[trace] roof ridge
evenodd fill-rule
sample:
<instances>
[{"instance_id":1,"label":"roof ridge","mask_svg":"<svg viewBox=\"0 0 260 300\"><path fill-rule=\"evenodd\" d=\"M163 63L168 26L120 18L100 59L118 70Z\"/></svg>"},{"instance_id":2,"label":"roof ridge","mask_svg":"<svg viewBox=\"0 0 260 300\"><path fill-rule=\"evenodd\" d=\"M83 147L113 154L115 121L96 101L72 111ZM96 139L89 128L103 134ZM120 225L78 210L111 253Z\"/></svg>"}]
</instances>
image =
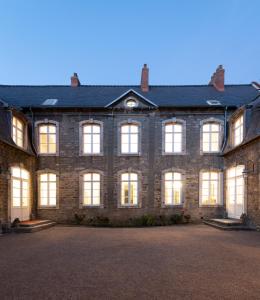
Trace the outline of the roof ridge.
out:
<instances>
[{"instance_id":1,"label":"roof ridge","mask_svg":"<svg viewBox=\"0 0 260 300\"><path fill-rule=\"evenodd\" d=\"M176 85L170 84L152 85L151 83L150 87L210 87L210 85L206 84L186 84L180 85L182 84ZM71 87L71 85L16 85L0 84L0 87L33 87L37 88L42 87ZM140 85L128 85L104 84L106 85L100 84L90 84L88 85L81 85L78 87L76 88L85 87L140 87ZM225 87L236 86L251 86L253 85L250 83L246 84L246 83L243 84L225 84Z\"/></svg>"}]
</instances>

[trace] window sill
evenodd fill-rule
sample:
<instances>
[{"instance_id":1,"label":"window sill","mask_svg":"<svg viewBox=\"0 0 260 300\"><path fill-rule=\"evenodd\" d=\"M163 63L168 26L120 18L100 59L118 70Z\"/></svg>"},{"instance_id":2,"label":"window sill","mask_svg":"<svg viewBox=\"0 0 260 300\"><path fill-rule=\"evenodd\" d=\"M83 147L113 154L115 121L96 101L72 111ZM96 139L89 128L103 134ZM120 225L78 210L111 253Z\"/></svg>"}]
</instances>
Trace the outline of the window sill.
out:
<instances>
[{"instance_id":1,"label":"window sill","mask_svg":"<svg viewBox=\"0 0 260 300\"><path fill-rule=\"evenodd\" d=\"M212 152L214 151L210 152L202 152L199 154L204 155L218 155L222 153L220 151Z\"/></svg>"},{"instance_id":2,"label":"window sill","mask_svg":"<svg viewBox=\"0 0 260 300\"><path fill-rule=\"evenodd\" d=\"M53 157L58 156L59 156L59 153L38 153L38 156L48 157L49 156Z\"/></svg>"},{"instance_id":3,"label":"window sill","mask_svg":"<svg viewBox=\"0 0 260 300\"><path fill-rule=\"evenodd\" d=\"M141 155L141 153L119 153L118 156L121 157L140 157Z\"/></svg>"},{"instance_id":4,"label":"window sill","mask_svg":"<svg viewBox=\"0 0 260 300\"><path fill-rule=\"evenodd\" d=\"M199 207L202 208L212 208L223 207L223 204L211 204L213 205L209 204L200 204Z\"/></svg>"},{"instance_id":5,"label":"window sill","mask_svg":"<svg viewBox=\"0 0 260 300\"><path fill-rule=\"evenodd\" d=\"M101 157L105 155L102 153L88 154L80 153L79 156L86 157Z\"/></svg>"},{"instance_id":6,"label":"window sill","mask_svg":"<svg viewBox=\"0 0 260 300\"><path fill-rule=\"evenodd\" d=\"M188 153L184 152L176 152L170 153L162 152L162 155L165 156L172 156L185 155Z\"/></svg>"},{"instance_id":7,"label":"window sill","mask_svg":"<svg viewBox=\"0 0 260 300\"><path fill-rule=\"evenodd\" d=\"M55 209L56 210L60 208L56 206L49 206L43 207L45 206L39 206L38 209L43 210L48 210Z\"/></svg>"},{"instance_id":8,"label":"window sill","mask_svg":"<svg viewBox=\"0 0 260 300\"><path fill-rule=\"evenodd\" d=\"M119 205L118 208L127 208L125 209L129 208L131 209L134 208L140 208L140 206L138 205Z\"/></svg>"},{"instance_id":9,"label":"window sill","mask_svg":"<svg viewBox=\"0 0 260 300\"><path fill-rule=\"evenodd\" d=\"M84 209L90 209L88 208L93 209L91 208L95 209L96 207L96 209L103 208L105 207L102 205L81 205L81 207L79 208Z\"/></svg>"},{"instance_id":10,"label":"window sill","mask_svg":"<svg viewBox=\"0 0 260 300\"><path fill-rule=\"evenodd\" d=\"M183 208L183 204L162 204L162 208Z\"/></svg>"}]
</instances>

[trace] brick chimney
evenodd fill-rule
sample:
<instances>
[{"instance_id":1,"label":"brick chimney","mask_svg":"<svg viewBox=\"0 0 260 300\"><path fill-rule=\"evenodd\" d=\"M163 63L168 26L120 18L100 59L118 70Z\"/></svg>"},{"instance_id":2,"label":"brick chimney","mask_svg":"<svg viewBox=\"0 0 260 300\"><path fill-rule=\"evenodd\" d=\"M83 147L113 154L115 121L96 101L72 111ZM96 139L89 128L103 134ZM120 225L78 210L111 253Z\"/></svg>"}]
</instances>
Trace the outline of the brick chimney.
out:
<instances>
[{"instance_id":1,"label":"brick chimney","mask_svg":"<svg viewBox=\"0 0 260 300\"><path fill-rule=\"evenodd\" d=\"M143 69L142 67L141 82L141 88L142 92L148 92L149 90L149 67L148 69L147 64L144 64Z\"/></svg>"},{"instance_id":2,"label":"brick chimney","mask_svg":"<svg viewBox=\"0 0 260 300\"><path fill-rule=\"evenodd\" d=\"M72 77L71 75L71 87L76 87L80 86L80 83L77 73L74 73Z\"/></svg>"},{"instance_id":3,"label":"brick chimney","mask_svg":"<svg viewBox=\"0 0 260 300\"><path fill-rule=\"evenodd\" d=\"M224 91L224 75L225 71L222 65L219 65L215 72L211 77L211 79L209 83L209 85L213 85L217 91Z\"/></svg>"}]
</instances>

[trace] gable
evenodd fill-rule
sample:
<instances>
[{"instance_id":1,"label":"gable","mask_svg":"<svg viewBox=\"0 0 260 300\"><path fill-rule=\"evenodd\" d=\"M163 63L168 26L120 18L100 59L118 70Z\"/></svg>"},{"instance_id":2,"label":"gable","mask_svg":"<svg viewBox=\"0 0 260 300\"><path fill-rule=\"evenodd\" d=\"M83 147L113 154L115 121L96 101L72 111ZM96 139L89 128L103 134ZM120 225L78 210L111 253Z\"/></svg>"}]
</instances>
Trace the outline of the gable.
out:
<instances>
[{"instance_id":1,"label":"gable","mask_svg":"<svg viewBox=\"0 0 260 300\"><path fill-rule=\"evenodd\" d=\"M157 108L157 105L134 90L130 89L108 104L104 107L112 107L126 109L131 109L136 108L134 109L141 108Z\"/></svg>"}]
</instances>

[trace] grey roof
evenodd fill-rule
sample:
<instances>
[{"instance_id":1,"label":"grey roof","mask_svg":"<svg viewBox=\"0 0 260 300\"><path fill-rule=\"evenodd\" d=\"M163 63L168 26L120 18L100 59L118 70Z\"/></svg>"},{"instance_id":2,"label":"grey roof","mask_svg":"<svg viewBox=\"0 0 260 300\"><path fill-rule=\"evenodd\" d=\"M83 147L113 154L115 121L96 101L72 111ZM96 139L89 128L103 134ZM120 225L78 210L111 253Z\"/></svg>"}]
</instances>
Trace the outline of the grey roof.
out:
<instances>
[{"instance_id":1,"label":"grey roof","mask_svg":"<svg viewBox=\"0 0 260 300\"><path fill-rule=\"evenodd\" d=\"M225 92L218 92L213 86L203 85L166 86L150 86L149 92L142 92L139 86L96 86L86 85L78 87L64 86L22 86L0 85L0 98L12 106L17 107L47 107L41 104L47 99L59 99L53 107L104 107L128 91L132 89L160 107L209 107L207 100L219 100L222 106L240 106L249 102L260 94L250 83L244 85L225 85Z\"/></svg>"}]
</instances>

